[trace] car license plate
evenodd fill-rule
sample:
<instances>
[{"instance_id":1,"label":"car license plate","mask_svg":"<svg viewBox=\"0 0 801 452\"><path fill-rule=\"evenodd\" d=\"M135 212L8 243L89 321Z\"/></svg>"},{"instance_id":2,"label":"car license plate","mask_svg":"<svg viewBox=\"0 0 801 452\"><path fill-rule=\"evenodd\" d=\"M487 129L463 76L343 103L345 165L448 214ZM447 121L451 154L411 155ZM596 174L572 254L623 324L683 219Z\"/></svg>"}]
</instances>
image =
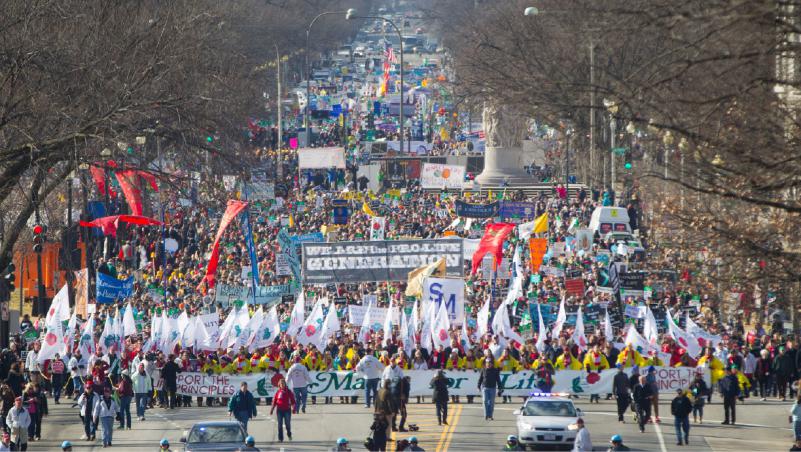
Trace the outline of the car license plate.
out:
<instances>
[{"instance_id":1,"label":"car license plate","mask_svg":"<svg viewBox=\"0 0 801 452\"><path fill-rule=\"evenodd\" d=\"M555 441L556 439L556 435L554 434L545 434L543 437L545 441Z\"/></svg>"}]
</instances>

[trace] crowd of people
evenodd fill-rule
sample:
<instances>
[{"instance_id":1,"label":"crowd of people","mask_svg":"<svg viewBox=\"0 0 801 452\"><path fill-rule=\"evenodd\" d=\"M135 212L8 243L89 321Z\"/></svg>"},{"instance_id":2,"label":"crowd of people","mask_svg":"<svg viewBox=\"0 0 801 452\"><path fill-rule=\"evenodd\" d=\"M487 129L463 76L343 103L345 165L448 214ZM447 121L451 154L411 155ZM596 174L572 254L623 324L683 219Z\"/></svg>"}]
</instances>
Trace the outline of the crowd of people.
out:
<instances>
[{"instance_id":1,"label":"crowd of people","mask_svg":"<svg viewBox=\"0 0 801 452\"><path fill-rule=\"evenodd\" d=\"M495 419L494 402L511 403L501 384L501 372L533 371L540 391L549 392L560 370L600 371L617 368L612 394L592 394L591 402L603 397L616 399L620 423L631 408L641 431L651 422L661 423L655 369L659 366L709 368L711 384L701 374L671 402L678 444L689 444L690 416L700 424L716 389L725 409L725 424L736 424L736 405L750 398L795 398L801 369L801 356L790 336L775 325L745 324L746 316L721 317L719 294L689 277L669 278L663 270L683 275L684 268L664 268L665 252L656 249L637 263L613 251L617 243L598 235L588 251L567 247L577 229L587 228L596 207L620 204L612 191L581 189L572 193L562 186L531 196L509 187L477 191L446 190L428 191L411 179L400 189L383 186L373 193L359 174L361 133L357 122L351 131L332 126L316 137L318 146L342 145L348 148L348 168L300 172L297 152L262 131L252 136L254 166L268 168L275 180L275 194L267 199L252 192L249 177L238 175L234 184L226 187L222 179L209 178L196 190L197 198L188 204L180 202L176 192L164 197L164 227L120 225L115 237L87 234L91 282L100 274L123 280L134 277L131 296L107 304L88 300L94 311L80 314L62 353L40 360L41 339L16 338L0 354L0 419L11 443L20 450L41 438L49 401L59 405L64 398L75 405L84 425L84 440L94 441L99 427L104 448L112 446L115 427L129 429L147 419L149 410L224 405L246 432L261 400L244 386L233 397L191 397L176 391L179 373L234 374L276 373L275 390L265 401L277 418L278 441L292 440L291 416L305 413L309 404L337 404L333 397L310 397L311 371L354 371L366 378L364 396L339 397L338 403L361 404L374 411L370 450L384 450L392 432L409 432L406 404L411 403L409 370L437 370L430 383L437 422L448 425L448 403L473 403L476 395L450 395L445 372L479 372L478 388L487 421ZM410 309L422 300L406 297L407 281L365 281L321 286L303 283L277 271L282 252L278 237L282 230L294 235L324 232L328 241L369 241L372 217L379 215L385 219L385 239L480 238L496 218L458 218L455 203L486 204L500 200L530 202L534 209L517 223L546 218L549 250L542 265L532 265L526 234L517 227L504 244L503 256L514 263L507 275L472 271L469 255L464 262L464 325L451 325L445 345L434 346L421 330L415 331L411 345L405 342L398 323L392 325L387 338L382 329L368 331L348 321L348 308L375 301L372 307ZM233 346L219 341L211 348L178 342L168 347L154 340L153 319L217 313L220 325L239 308L217 300L216 287L222 286L293 286L292 302L280 297L272 302L282 326L290 325L299 294L306 298L305 316L313 302L325 299L325 309L335 309L341 327L322 344L301 344L295 331L285 328L265 346ZM641 328L642 320L625 316L625 306L644 306L668 312L684 326L687 317L708 334L699 354L689 353L660 316L658 345L644 351L626 338L628 324ZM589 321L585 345L575 342L575 323L562 324L554 335L554 318L547 318L547 337L541 338L531 306L567 307L603 307L615 321L613 326ZM649 293L625 298L600 289L600 271L609 267L610 261L626 261L632 269L645 271ZM219 261L212 285L206 277L209 256L227 199L246 199L256 262L252 262L243 218L238 219L219 236ZM105 348L100 342L109 319L118 320L128 308L133 311L138 331ZM482 334L480 312L489 299L489 319L506 311L514 337L493 329ZM640 207L634 198L627 206L632 228L649 249L649 232L639 224ZM455 140L438 140L434 154L460 154L468 145ZM334 205L344 199L351 211L345 224L331 224ZM20 330L45 332L45 321L24 316ZM801 439L801 408L797 401L790 412L796 439ZM126 212L125 200L120 197L109 200L110 213ZM414 436L403 441L399 450L422 450ZM565 274L581 281L581 293L568 289ZM529 171L547 181L553 170L547 166ZM619 435L611 439L611 450L626 450ZM519 450L517 438L510 436L505 450ZM82 334L87 321L93 322L86 347ZM512 283L519 283L518 296L507 300ZM335 450L348 450L348 440L340 438ZM259 267L254 279L248 273L255 263ZM248 317L258 308L250 304Z\"/></svg>"}]
</instances>

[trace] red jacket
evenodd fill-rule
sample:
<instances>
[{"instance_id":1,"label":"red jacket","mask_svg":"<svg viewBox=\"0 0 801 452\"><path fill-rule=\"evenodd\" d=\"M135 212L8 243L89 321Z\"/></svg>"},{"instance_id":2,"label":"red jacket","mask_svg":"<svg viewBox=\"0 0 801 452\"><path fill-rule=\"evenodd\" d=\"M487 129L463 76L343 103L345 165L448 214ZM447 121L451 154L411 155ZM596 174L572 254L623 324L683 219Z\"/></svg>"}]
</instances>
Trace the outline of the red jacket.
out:
<instances>
[{"instance_id":1,"label":"red jacket","mask_svg":"<svg viewBox=\"0 0 801 452\"><path fill-rule=\"evenodd\" d=\"M292 391L287 388L278 389L273 398L273 407L276 407L280 410L288 410L292 409L295 403L295 399Z\"/></svg>"}]
</instances>

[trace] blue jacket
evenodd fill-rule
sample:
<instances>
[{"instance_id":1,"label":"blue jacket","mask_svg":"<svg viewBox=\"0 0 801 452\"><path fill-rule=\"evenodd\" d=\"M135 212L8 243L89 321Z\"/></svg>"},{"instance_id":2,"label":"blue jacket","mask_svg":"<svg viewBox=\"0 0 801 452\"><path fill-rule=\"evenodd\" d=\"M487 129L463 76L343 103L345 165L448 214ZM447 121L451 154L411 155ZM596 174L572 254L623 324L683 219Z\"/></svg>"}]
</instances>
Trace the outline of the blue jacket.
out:
<instances>
[{"instance_id":1,"label":"blue jacket","mask_svg":"<svg viewBox=\"0 0 801 452\"><path fill-rule=\"evenodd\" d=\"M250 413L250 417L256 417L256 405L252 393L248 392L244 392L240 390L229 400L228 407L228 411L236 415L242 412Z\"/></svg>"},{"instance_id":2,"label":"blue jacket","mask_svg":"<svg viewBox=\"0 0 801 452\"><path fill-rule=\"evenodd\" d=\"M736 397L740 395L740 389L739 382L736 376L729 374L724 377L718 382L720 393L725 397Z\"/></svg>"}]
</instances>

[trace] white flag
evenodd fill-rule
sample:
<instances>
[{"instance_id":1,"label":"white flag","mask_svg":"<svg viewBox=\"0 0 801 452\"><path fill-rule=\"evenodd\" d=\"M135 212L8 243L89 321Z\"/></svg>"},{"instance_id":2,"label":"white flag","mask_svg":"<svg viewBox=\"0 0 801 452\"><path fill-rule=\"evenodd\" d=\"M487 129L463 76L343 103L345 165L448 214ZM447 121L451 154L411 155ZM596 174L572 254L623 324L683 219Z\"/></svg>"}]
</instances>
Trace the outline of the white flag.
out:
<instances>
[{"instance_id":1,"label":"white flag","mask_svg":"<svg viewBox=\"0 0 801 452\"><path fill-rule=\"evenodd\" d=\"M419 315L419 302L415 300L415 303L412 309L410 323L410 330L411 328L410 334L412 335L414 343L417 343L417 335L419 331L420 326Z\"/></svg>"},{"instance_id":2,"label":"white flag","mask_svg":"<svg viewBox=\"0 0 801 452\"><path fill-rule=\"evenodd\" d=\"M77 327L77 315L73 312L68 323L63 336L63 346L61 352L60 352L62 356L72 349L75 334Z\"/></svg>"},{"instance_id":3,"label":"white flag","mask_svg":"<svg viewBox=\"0 0 801 452\"><path fill-rule=\"evenodd\" d=\"M580 350L585 351L588 349L587 344L587 340L585 335L585 331L583 317L582 307L580 305L577 312L576 326L574 330L573 337L574 342L576 343Z\"/></svg>"},{"instance_id":4,"label":"white flag","mask_svg":"<svg viewBox=\"0 0 801 452\"><path fill-rule=\"evenodd\" d=\"M445 347L449 347L451 343L449 331L450 325L449 315L445 303L440 303L440 308L437 315L433 330L433 341L435 347L441 346ZM434 306L434 303L430 304Z\"/></svg>"},{"instance_id":5,"label":"white flag","mask_svg":"<svg viewBox=\"0 0 801 452\"><path fill-rule=\"evenodd\" d=\"M292 310L289 325L286 333L291 337L296 337L298 334L300 329L304 326L305 304L305 298L302 290L298 297Z\"/></svg>"},{"instance_id":6,"label":"white flag","mask_svg":"<svg viewBox=\"0 0 801 452\"><path fill-rule=\"evenodd\" d=\"M38 354L37 359L39 363L43 363L46 359L52 359L57 353L61 353L63 346L63 338L62 325L60 321L54 321L47 325L47 330L43 339L41 342L41 347Z\"/></svg>"},{"instance_id":7,"label":"white flag","mask_svg":"<svg viewBox=\"0 0 801 452\"><path fill-rule=\"evenodd\" d=\"M50 308L46 314L45 325L48 326L70 319L70 313L68 293L68 287L66 283L59 291L53 299Z\"/></svg>"},{"instance_id":8,"label":"white flag","mask_svg":"<svg viewBox=\"0 0 801 452\"><path fill-rule=\"evenodd\" d=\"M408 353L414 349L414 333L411 329L411 323L405 313L401 312L400 314L401 318L401 322L400 329L401 338L404 350Z\"/></svg>"},{"instance_id":9,"label":"white flag","mask_svg":"<svg viewBox=\"0 0 801 452\"><path fill-rule=\"evenodd\" d=\"M114 330L114 336L117 342L115 344L116 351L121 354L121 352L125 349L124 344L125 339L124 332L123 321L123 317L118 308L117 308L115 313Z\"/></svg>"},{"instance_id":10,"label":"white flag","mask_svg":"<svg viewBox=\"0 0 801 452\"><path fill-rule=\"evenodd\" d=\"M503 307L500 307L496 312L492 322L493 333L497 335L501 340L506 339L512 340L522 344L525 342L520 335L512 330L507 308Z\"/></svg>"},{"instance_id":11,"label":"white flag","mask_svg":"<svg viewBox=\"0 0 801 452\"><path fill-rule=\"evenodd\" d=\"M420 334L420 343L421 347L430 351L432 350L432 334L435 324L434 314L435 303L429 303L426 308L421 317L422 324Z\"/></svg>"},{"instance_id":12,"label":"white flag","mask_svg":"<svg viewBox=\"0 0 801 452\"><path fill-rule=\"evenodd\" d=\"M93 316L89 316L87 321L84 325L82 330L78 348L84 357L88 357L95 353L96 347L94 339L94 334L95 322Z\"/></svg>"},{"instance_id":13,"label":"white flag","mask_svg":"<svg viewBox=\"0 0 801 452\"><path fill-rule=\"evenodd\" d=\"M260 329L263 323L264 316L263 307L259 305L259 307L250 318L248 323L245 329L242 333L240 337L244 338L244 345L247 345L250 353L254 352L256 348L255 340Z\"/></svg>"},{"instance_id":14,"label":"white flag","mask_svg":"<svg viewBox=\"0 0 801 452\"><path fill-rule=\"evenodd\" d=\"M227 348L227 338L231 333L233 329L236 316L236 311L240 308L234 307L229 311L223 323L218 330L219 334L216 338L214 338L219 348Z\"/></svg>"},{"instance_id":15,"label":"white flag","mask_svg":"<svg viewBox=\"0 0 801 452\"><path fill-rule=\"evenodd\" d=\"M371 326L371 315L372 301L370 301L364 316L360 331L358 338L360 343L367 344L370 336Z\"/></svg>"},{"instance_id":16,"label":"white flag","mask_svg":"<svg viewBox=\"0 0 801 452\"><path fill-rule=\"evenodd\" d=\"M161 342L159 348L162 352L168 355L173 353L176 346L180 341L180 332L178 328L178 324L177 319L169 318L166 314L166 309L162 311L162 321Z\"/></svg>"},{"instance_id":17,"label":"white flag","mask_svg":"<svg viewBox=\"0 0 801 452\"><path fill-rule=\"evenodd\" d=\"M547 334L547 330L542 317L540 304L538 302L537 306L538 316L538 323L539 327L538 332L538 338L536 343L536 347L539 352L542 353L545 351L545 342Z\"/></svg>"},{"instance_id":18,"label":"white flag","mask_svg":"<svg viewBox=\"0 0 801 452\"><path fill-rule=\"evenodd\" d=\"M667 310L666 317L668 325L668 332L672 338L676 341L679 346L686 350L690 357L695 358L701 353L701 347L696 339L691 336L674 323L672 316L669 310Z\"/></svg>"},{"instance_id":19,"label":"white flag","mask_svg":"<svg viewBox=\"0 0 801 452\"><path fill-rule=\"evenodd\" d=\"M518 235L521 241L525 241L529 238L533 231L535 226L536 220L526 223L522 223L518 225Z\"/></svg>"},{"instance_id":20,"label":"white flag","mask_svg":"<svg viewBox=\"0 0 801 452\"><path fill-rule=\"evenodd\" d=\"M637 350L641 354L646 354L650 349L648 342L640 335L633 323L629 325L626 333L625 342L624 340L625 345L631 345L633 349Z\"/></svg>"},{"instance_id":21,"label":"white flag","mask_svg":"<svg viewBox=\"0 0 801 452\"><path fill-rule=\"evenodd\" d=\"M643 334L646 340L649 344L651 348L657 348L659 340L659 335L655 318L652 311L651 311L650 307L646 306L646 316L644 320Z\"/></svg>"},{"instance_id":22,"label":"white flag","mask_svg":"<svg viewBox=\"0 0 801 452\"><path fill-rule=\"evenodd\" d=\"M689 313L686 314L686 331L690 336L694 338L699 345L713 347L722 340L720 336L711 334L700 327L691 319Z\"/></svg>"},{"instance_id":23,"label":"white flag","mask_svg":"<svg viewBox=\"0 0 801 452\"><path fill-rule=\"evenodd\" d=\"M322 325L320 339L316 345L319 351L323 352L330 337L340 331L340 322L337 316L335 303L329 303L328 312Z\"/></svg>"},{"instance_id":24,"label":"white flag","mask_svg":"<svg viewBox=\"0 0 801 452\"><path fill-rule=\"evenodd\" d=\"M558 343L560 334L566 320L565 300L566 299L562 298L556 320L554 325L552 329L551 336L554 343Z\"/></svg>"},{"instance_id":25,"label":"white flag","mask_svg":"<svg viewBox=\"0 0 801 452\"><path fill-rule=\"evenodd\" d=\"M97 346L100 351L104 354L108 353L111 347L118 342L114 336L114 319L110 315L105 318L104 328L102 332Z\"/></svg>"},{"instance_id":26,"label":"white flag","mask_svg":"<svg viewBox=\"0 0 801 452\"><path fill-rule=\"evenodd\" d=\"M325 319L323 312L321 299L316 302L310 315L305 321L301 330L297 337L299 343L304 346L311 344L318 346L322 325Z\"/></svg>"},{"instance_id":27,"label":"white flag","mask_svg":"<svg viewBox=\"0 0 801 452\"><path fill-rule=\"evenodd\" d=\"M372 217L370 227L370 241L383 241L385 237L385 233L386 217Z\"/></svg>"},{"instance_id":28,"label":"white flag","mask_svg":"<svg viewBox=\"0 0 801 452\"><path fill-rule=\"evenodd\" d=\"M209 333L201 317L197 316L195 319L195 326L194 341L198 349L206 351L214 351L217 347L217 338Z\"/></svg>"},{"instance_id":29,"label":"white flag","mask_svg":"<svg viewBox=\"0 0 801 452\"><path fill-rule=\"evenodd\" d=\"M607 309L605 309L604 328L604 335L607 342L611 343L614 338L613 329L611 323L609 314Z\"/></svg>"},{"instance_id":30,"label":"white flag","mask_svg":"<svg viewBox=\"0 0 801 452\"><path fill-rule=\"evenodd\" d=\"M280 324L277 312L277 307L273 306L266 316L265 315L256 338L255 337L256 348L266 347L272 344L277 339L280 332Z\"/></svg>"},{"instance_id":31,"label":"white flag","mask_svg":"<svg viewBox=\"0 0 801 452\"><path fill-rule=\"evenodd\" d=\"M488 333L489 329L490 300L490 296L488 295L484 303L477 314L477 328L479 336L483 337Z\"/></svg>"},{"instance_id":32,"label":"white flag","mask_svg":"<svg viewBox=\"0 0 801 452\"><path fill-rule=\"evenodd\" d=\"M122 323L124 337L126 337L137 334L137 332L134 314L131 302L129 302L125 310Z\"/></svg>"},{"instance_id":33,"label":"white flag","mask_svg":"<svg viewBox=\"0 0 801 452\"><path fill-rule=\"evenodd\" d=\"M244 340L246 340L248 336L243 334L244 330L247 328L250 318L249 312L247 306L243 305L236 313L231 330L231 334L229 334L227 347L231 347L238 344L244 345Z\"/></svg>"},{"instance_id":34,"label":"white flag","mask_svg":"<svg viewBox=\"0 0 801 452\"><path fill-rule=\"evenodd\" d=\"M460 343L464 350L470 349L469 348L471 344L471 341L467 332L467 321L466 321L462 324L460 334Z\"/></svg>"},{"instance_id":35,"label":"white flag","mask_svg":"<svg viewBox=\"0 0 801 452\"><path fill-rule=\"evenodd\" d=\"M394 309L393 308L393 301L390 297L390 304L385 317L383 328L383 335L382 344L385 348L390 341L392 336L392 318Z\"/></svg>"}]
</instances>

